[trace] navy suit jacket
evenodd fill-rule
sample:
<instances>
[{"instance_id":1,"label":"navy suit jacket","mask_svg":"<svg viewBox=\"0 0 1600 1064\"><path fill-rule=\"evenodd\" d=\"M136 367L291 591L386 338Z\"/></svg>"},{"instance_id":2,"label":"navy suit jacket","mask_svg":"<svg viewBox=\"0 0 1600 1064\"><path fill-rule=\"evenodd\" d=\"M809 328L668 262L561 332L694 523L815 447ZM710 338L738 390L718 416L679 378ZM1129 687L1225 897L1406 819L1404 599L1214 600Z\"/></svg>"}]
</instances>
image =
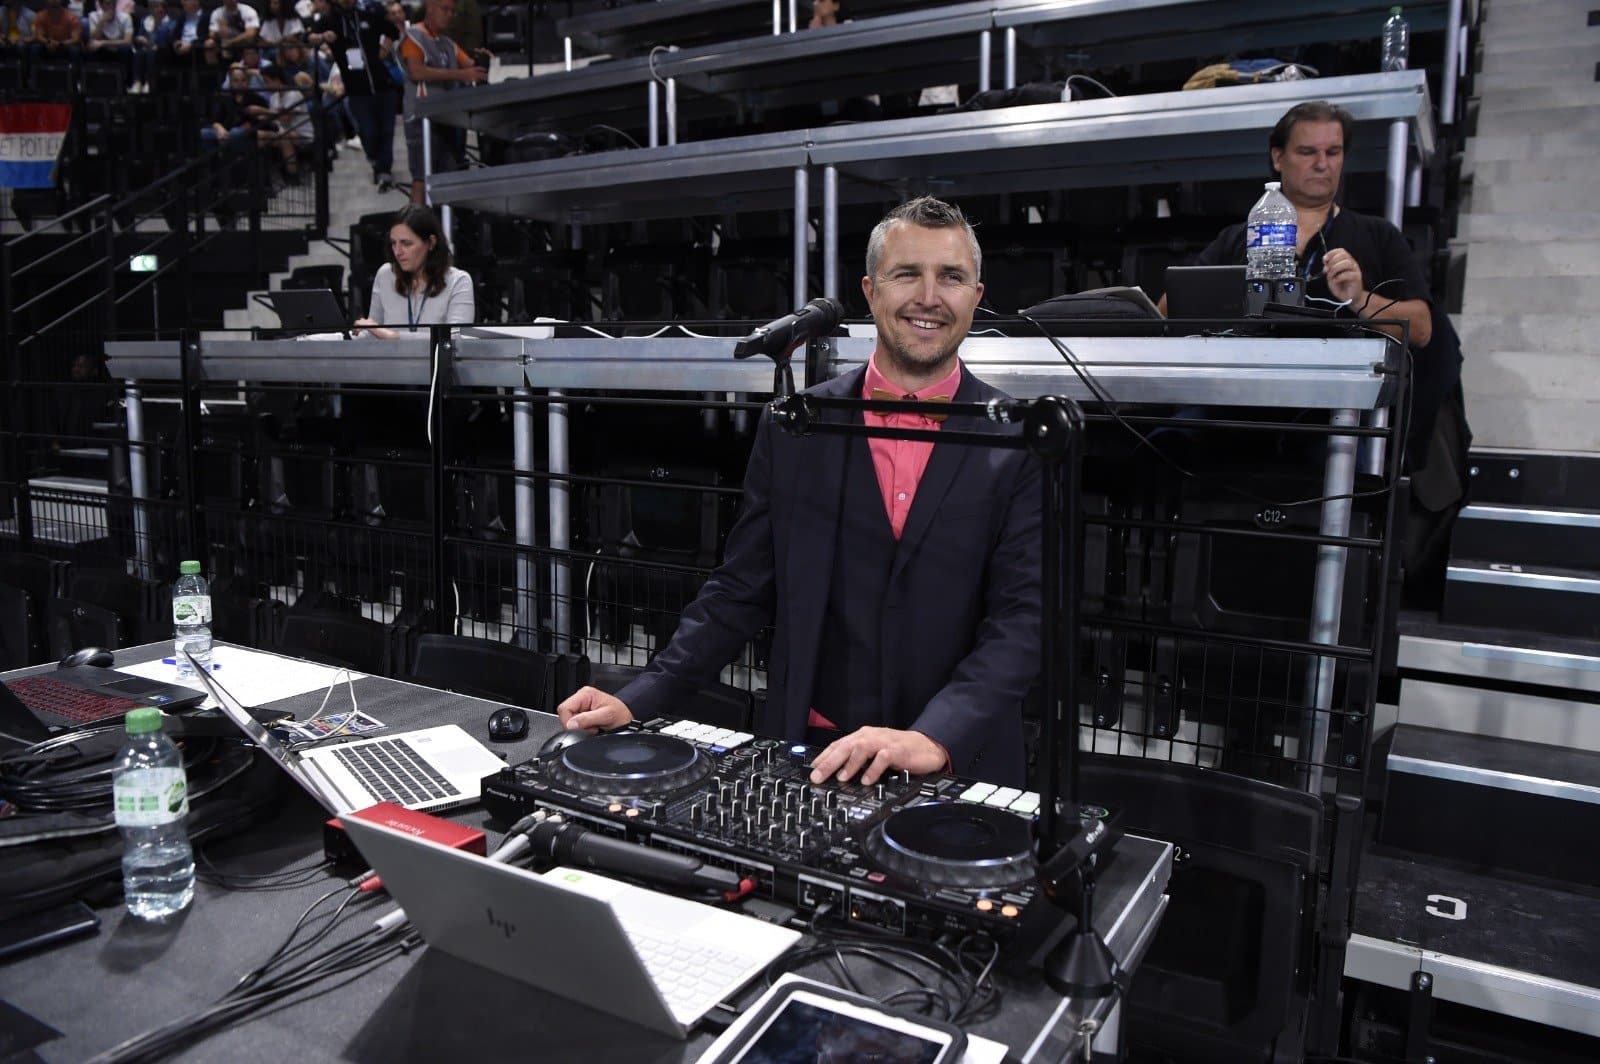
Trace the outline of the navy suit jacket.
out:
<instances>
[{"instance_id":1,"label":"navy suit jacket","mask_svg":"<svg viewBox=\"0 0 1600 1064\"><path fill-rule=\"evenodd\" d=\"M1041 467L1026 451L938 442L922 475L895 557L881 616L883 726L919 730L946 747L955 773L1015 786L1025 783L1021 702L1038 672L1041 605ZM805 734L821 632L830 594L847 455L865 440L841 436L793 437L762 416L746 475L741 512L725 546L724 560L684 612L672 640L619 696L640 720L673 712L673 704L712 682L762 626L774 624L765 716L755 724L765 734L796 740ZM865 368L808 389L820 396L860 397ZM980 402L1006 396L963 369L955 402ZM984 421L961 419L945 423L948 429L1001 433L1013 430Z\"/></svg>"}]
</instances>

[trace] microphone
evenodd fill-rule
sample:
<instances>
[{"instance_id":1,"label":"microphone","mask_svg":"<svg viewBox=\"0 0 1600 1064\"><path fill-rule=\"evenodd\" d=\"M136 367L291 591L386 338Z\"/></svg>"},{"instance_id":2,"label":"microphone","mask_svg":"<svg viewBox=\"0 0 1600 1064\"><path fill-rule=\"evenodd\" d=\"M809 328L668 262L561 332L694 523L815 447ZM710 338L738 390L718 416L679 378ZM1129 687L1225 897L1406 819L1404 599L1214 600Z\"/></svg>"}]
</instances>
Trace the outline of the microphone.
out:
<instances>
[{"instance_id":1,"label":"microphone","mask_svg":"<svg viewBox=\"0 0 1600 1064\"><path fill-rule=\"evenodd\" d=\"M844 307L836 300L824 296L810 301L798 311L761 326L736 344L733 355L737 359L745 359L757 355L765 355L781 363L795 350L810 340L834 332L844 315Z\"/></svg>"},{"instance_id":2,"label":"microphone","mask_svg":"<svg viewBox=\"0 0 1600 1064\"><path fill-rule=\"evenodd\" d=\"M740 877L735 873L708 865L698 858L658 851L604 835L569 822L549 819L533 826L527 833L534 849L559 863L581 866L649 880L677 887L724 892L739 889Z\"/></svg>"}]
</instances>

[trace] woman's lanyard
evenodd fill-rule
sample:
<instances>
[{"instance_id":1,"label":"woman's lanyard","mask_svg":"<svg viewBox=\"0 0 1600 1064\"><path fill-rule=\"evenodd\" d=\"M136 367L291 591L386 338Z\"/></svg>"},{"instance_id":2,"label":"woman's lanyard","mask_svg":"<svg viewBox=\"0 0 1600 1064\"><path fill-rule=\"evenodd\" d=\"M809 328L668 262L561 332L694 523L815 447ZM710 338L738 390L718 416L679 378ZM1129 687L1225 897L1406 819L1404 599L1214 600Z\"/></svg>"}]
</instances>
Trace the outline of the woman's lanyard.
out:
<instances>
[{"instance_id":1,"label":"woman's lanyard","mask_svg":"<svg viewBox=\"0 0 1600 1064\"><path fill-rule=\"evenodd\" d=\"M410 330L414 332L420 320L427 296L425 291L423 296L416 306L414 313L409 292L407 295L407 313Z\"/></svg>"}]
</instances>

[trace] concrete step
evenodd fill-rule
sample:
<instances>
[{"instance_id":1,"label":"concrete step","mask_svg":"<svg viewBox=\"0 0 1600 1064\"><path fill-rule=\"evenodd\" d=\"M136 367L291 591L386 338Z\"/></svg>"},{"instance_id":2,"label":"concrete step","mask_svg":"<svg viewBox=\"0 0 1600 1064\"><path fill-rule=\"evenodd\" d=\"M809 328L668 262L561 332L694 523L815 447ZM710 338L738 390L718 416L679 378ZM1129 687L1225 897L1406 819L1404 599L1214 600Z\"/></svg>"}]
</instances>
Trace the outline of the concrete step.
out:
<instances>
[{"instance_id":1,"label":"concrete step","mask_svg":"<svg viewBox=\"0 0 1600 1064\"><path fill-rule=\"evenodd\" d=\"M1564 17L1552 26L1490 26L1482 35L1480 41L1484 56L1535 49L1580 46L1589 41L1591 36L1600 40L1600 27L1588 27L1586 14ZM1579 32L1588 29L1588 34Z\"/></svg>"},{"instance_id":2,"label":"concrete step","mask_svg":"<svg viewBox=\"0 0 1600 1064\"><path fill-rule=\"evenodd\" d=\"M1464 313L1453 318L1464 349L1470 349L1475 359L1480 351L1535 351L1557 356L1578 356L1587 359L1600 352L1600 321L1591 315L1575 314L1522 314Z\"/></svg>"},{"instance_id":3,"label":"concrete step","mask_svg":"<svg viewBox=\"0 0 1600 1064\"><path fill-rule=\"evenodd\" d=\"M1481 76L1487 79L1530 72L1544 73L1551 82L1564 78L1586 76L1592 80L1596 62L1600 60L1600 45L1586 44L1579 46L1490 53L1484 56L1480 69Z\"/></svg>"},{"instance_id":4,"label":"concrete step","mask_svg":"<svg viewBox=\"0 0 1600 1064\"><path fill-rule=\"evenodd\" d=\"M1592 103L1580 106L1523 111L1479 112L1474 136L1485 136L1524 133L1528 134L1567 131L1600 131L1600 92Z\"/></svg>"},{"instance_id":5,"label":"concrete step","mask_svg":"<svg viewBox=\"0 0 1600 1064\"><path fill-rule=\"evenodd\" d=\"M1574 15L1585 20L1587 12L1592 9L1592 0L1495 0L1488 9L1484 24L1488 27L1505 26L1519 26L1543 20L1560 20Z\"/></svg>"},{"instance_id":6,"label":"concrete step","mask_svg":"<svg viewBox=\"0 0 1600 1064\"><path fill-rule=\"evenodd\" d=\"M1457 237L1452 241L1452 245L1471 245L1481 241L1521 241L1535 243L1558 240L1600 240L1600 212L1552 209L1547 211L1535 210L1499 213L1463 213L1460 219Z\"/></svg>"},{"instance_id":7,"label":"concrete step","mask_svg":"<svg viewBox=\"0 0 1600 1064\"><path fill-rule=\"evenodd\" d=\"M1593 210L1595 205L1595 191L1592 184L1580 180L1568 181L1546 181L1499 184L1489 181L1482 185L1474 184L1469 203L1472 214L1519 212L1570 212L1579 213Z\"/></svg>"},{"instance_id":8,"label":"concrete step","mask_svg":"<svg viewBox=\"0 0 1600 1064\"><path fill-rule=\"evenodd\" d=\"M1466 159L1470 162L1529 159L1600 159L1600 132L1584 130L1544 133L1516 134L1497 134L1473 138L1467 146Z\"/></svg>"},{"instance_id":9,"label":"concrete step","mask_svg":"<svg viewBox=\"0 0 1600 1064\"><path fill-rule=\"evenodd\" d=\"M1550 450L1588 452L1600 451L1600 400L1532 399L1521 396L1501 396L1478 393L1467 389L1468 422L1473 433L1475 447L1499 447L1529 450Z\"/></svg>"},{"instance_id":10,"label":"concrete step","mask_svg":"<svg viewBox=\"0 0 1600 1064\"><path fill-rule=\"evenodd\" d=\"M1527 159L1486 161L1464 168L1464 176L1470 175L1473 188L1504 187L1526 184L1550 186L1563 184L1574 185L1587 191L1592 199L1597 189L1597 182L1590 172L1592 166L1585 161L1558 158L1554 159L1531 158Z\"/></svg>"},{"instance_id":11,"label":"concrete step","mask_svg":"<svg viewBox=\"0 0 1600 1064\"><path fill-rule=\"evenodd\" d=\"M1587 278L1600 277L1600 241L1556 241L1534 244L1511 241L1492 242L1487 241L1474 244L1467 262L1467 278L1505 277L1558 278Z\"/></svg>"},{"instance_id":12,"label":"concrete step","mask_svg":"<svg viewBox=\"0 0 1600 1064\"><path fill-rule=\"evenodd\" d=\"M1592 362L1592 355L1527 351L1487 351L1474 346L1463 364L1462 375L1464 386L1474 394L1509 397L1518 396L1532 399L1600 402L1600 375L1584 371L1584 365Z\"/></svg>"},{"instance_id":13,"label":"concrete step","mask_svg":"<svg viewBox=\"0 0 1600 1064\"><path fill-rule=\"evenodd\" d=\"M1485 115L1518 111L1537 111L1573 107L1590 107L1600 104L1600 83L1591 82L1584 84L1563 83L1559 85L1539 84L1519 88L1502 84L1488 89L1481 82L1475 84L1476 98L1480 119Z\"/></svg>"},{"instance_id":14,"label":"concrete step","mask_svg":"<svg viewBox=\"0 0 1600 1064\"><path fill-rule=\"evenodd\" d=\"M1541 69L1499 71L1491 73L1480 73L1474 83L1477 91L1483 96L1496 91L1513 89L1544 88L1555 86L1572 86L1595 85L1592 69L1587 71L1553 72Z\"/></svg>"},{"instance_id":15,"label":"concrete step","mask_svg":"<svg viewBox=\"0 0 1600 1064\"><path fill-rule=\"evenodd\" d=\"M1463 313L1505 313L1509 310L1526 314L1554 313L1559 314L1600 314L1600 288L1591 277L1513 277L1473 276L1470 255L1463 299Z\"/></svg>"}]
</instances>

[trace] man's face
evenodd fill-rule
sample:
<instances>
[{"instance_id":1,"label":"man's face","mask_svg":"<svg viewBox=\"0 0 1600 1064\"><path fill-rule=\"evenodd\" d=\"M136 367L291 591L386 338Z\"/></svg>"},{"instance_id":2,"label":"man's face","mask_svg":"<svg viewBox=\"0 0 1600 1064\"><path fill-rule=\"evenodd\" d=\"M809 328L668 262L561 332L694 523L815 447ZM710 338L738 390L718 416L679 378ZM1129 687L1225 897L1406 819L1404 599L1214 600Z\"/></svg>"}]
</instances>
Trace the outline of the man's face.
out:
<instances>
[{"instance_id":1,"label":"man's face","mask_svg":"<svg viewBox=\"0 0 1600 1064\"><path fill-rule=\"evenodd\" d=\"M446 30L455 12L455 5L453 0L433 0L427 7L425 13L425 24L430 31L437 34Z\"/></svg>"},{"instance_id":2,"label":"man's face","mask_svg":"<svg viewBox=\"0 0 1600 1064\"><path fill-rule=\"evenodd\" d=\"M397 27L403 26L405 22L405 18L404 11L400 4L396 3L387 4L386 10L387 16L390 22Z\"/></svg>"},{"instance_id":3,"label":"man's face","mask_svg":"<svg viewBox=\"0 0 1600 1064\"><path fill-rule=\"evenodd\" d=\"M887 230L875 275L863 278L862 286L876 323L879 349L895 366L922 375L947 365L970 330L974 312L984 291L966 232L962 227L930 228L899 222Z\"/></svg>"},{"instance_id":4,"label":"man's face","mask_svg":"<svg viewBox=\"0 0 1600 1064\"><path fill-rule=\"evenodd\" d=\"M230 68L229 75L230 86L237 91L243 91L248 89L250 84L249 74L243 69L238 67Z\"/></svg>"},{"instance_id":5,"label":"man's face","mask_svg":"<svg viewBox=\"0 0 1600 1064\"><path fill-rule=\"evenodd\" d=\"M182 8L186 16L191 17L199 13L200 8L200 4L199 0L183 0Z\"/></svg>"},{"instance_id":6,"label":"man's face","mask_svg":"<svg viewBox=\"0 0 1600 1064\"><path fill-rule=\"evenodd\" d=\"M299 45L294 43L280 44L280 55L282 63L293 65L299 65L303 59L302 51Z\"/></svg>"},{"instance_id":7,"label":"man's face","mask_svg":"<svg viewBox=\"0 0 1600 1064\"><path fill-rule=\"evenodd\" d=\"M1285 148L1271 150L1272 165L1280 174L1283 193L1297 206L1322 206L1332 201L1339 186L1344 158L1343 129L1338 121L1300 121L1291 128Z\"/></svg>"}]
</instances>

